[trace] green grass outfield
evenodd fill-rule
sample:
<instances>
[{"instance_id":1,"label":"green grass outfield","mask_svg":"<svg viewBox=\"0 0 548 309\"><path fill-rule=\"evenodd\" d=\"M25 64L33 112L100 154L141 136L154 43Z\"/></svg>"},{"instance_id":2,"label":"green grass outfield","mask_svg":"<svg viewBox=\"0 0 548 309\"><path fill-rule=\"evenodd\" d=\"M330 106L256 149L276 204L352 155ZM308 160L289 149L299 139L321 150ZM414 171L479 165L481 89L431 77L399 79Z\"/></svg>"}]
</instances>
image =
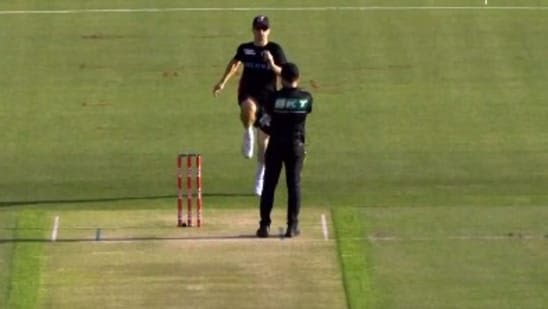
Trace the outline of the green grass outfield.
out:
<instances>
[{"instance_id":1,"label":"green grass outfield","mask_svg":"<svg viewBox=\"0 0 548 309\"><path fill-rule=\"evenodd\" d=\"M548 105L548 63L546 59L548 24L548 0L452 0L302 1L298 5L293 1L160 1L26 1L1 2L0 98L0 308L74 308L76 302L83 307L128 308L254 308L258 307L317 308L319 304L333 308L545 308L548 304L548 228ZM316 104L308 125L308 155L303 174L303 238L287 241L275 237L264 242L248 238L229 240L236 235L252 235L256 227L257 199L251 195L255 161L243 160L239 152L241 133L235 97L236 78L219 98L212 98L211 89L240 42L250 40L250 19L261 12L270 15L273 28L272 39L284 45L288 58L301 65L302 85L313 92ZM182 231L171 226L175 221L175 154L190 150L204 153L205 227ZM274 227L283 226L285 192L282 179L275 208L282 212ZM54 216L60 216L60 236L73 241L49 242ZM211 267L191 280L184 280L189 267L202 264ZM323 241L319 215L328 216L331 240ZM99 227L104 241L93 239ZM208 7L216 10L181 9Z\"/></svg>"}]
</instances>

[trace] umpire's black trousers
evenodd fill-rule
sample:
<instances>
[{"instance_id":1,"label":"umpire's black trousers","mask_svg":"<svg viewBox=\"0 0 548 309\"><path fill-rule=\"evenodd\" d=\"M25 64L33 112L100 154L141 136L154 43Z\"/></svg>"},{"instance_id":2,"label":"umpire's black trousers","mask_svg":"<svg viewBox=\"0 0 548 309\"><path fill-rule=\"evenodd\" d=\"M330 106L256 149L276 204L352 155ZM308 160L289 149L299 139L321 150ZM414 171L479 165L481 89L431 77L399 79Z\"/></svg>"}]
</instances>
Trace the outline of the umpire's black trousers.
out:
<instances>
[{"instance_id":1,"label":"umpire's black trousers","mask_svg":"<svg viewBox=\"0 0 548 309\"><path fill-rule=\"evenodd\" d=\"M270 214L273 207L275 191L279 178L282 167L282 164L285 168L287 189L288 190L287 213L287 225L297 225L300 208L301 195L300 192L300 177L305 155L304 143L299 140L278 140L271 138L265 154L265 169L263 189L260 202L260 212L261 220L260 224L263 226L269 226L271 222Z\"/></svg>"}]
</instances>

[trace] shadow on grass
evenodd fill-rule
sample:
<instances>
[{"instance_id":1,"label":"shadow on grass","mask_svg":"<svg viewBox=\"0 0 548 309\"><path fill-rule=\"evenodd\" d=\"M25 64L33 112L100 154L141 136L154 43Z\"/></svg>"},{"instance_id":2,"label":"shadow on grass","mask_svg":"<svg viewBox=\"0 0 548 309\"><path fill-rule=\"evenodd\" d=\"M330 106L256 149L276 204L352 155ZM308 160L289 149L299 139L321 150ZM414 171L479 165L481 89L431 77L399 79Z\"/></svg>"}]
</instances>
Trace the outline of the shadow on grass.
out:
<instances>
[{"instance_id":1,"label":"shadow on grass","mask_svg":"<svg viewBox=\"0 0 548 309\"><path fill-rule=\"evenodd\" d=\"M127 237L112 237L96 239L98 238L72 238L58 239L54 241L46 238L22 238L0 239L0 244L9 243L67 243L90 242L128 242L151 241L170 241L174 240L181 241L219 241L242 240L259 239L254 235L249 234L247 235L219 235L197 236L163 236Z\"/></svg>"},{"instance_id":2,"label":"shadow on grass","mask_svg":"<svg viewBox=\"0 0 548 309\"><path fill-rule=\"evenodd\" d=\"M0 207L28 206L35 205L62 204L73 204L90 203L111 202L147 200L153 200L166 199L171 198L175 199L178 197L175 195L158 195L154 196L146 196L124 197L102 198L76 199L62 199L40 200L16 201L4 201L0 202ZM244 197L252 197L256 195L249 193L204 193L202 197L225 197L229 198Z\"/></svg>"}]
</instances>

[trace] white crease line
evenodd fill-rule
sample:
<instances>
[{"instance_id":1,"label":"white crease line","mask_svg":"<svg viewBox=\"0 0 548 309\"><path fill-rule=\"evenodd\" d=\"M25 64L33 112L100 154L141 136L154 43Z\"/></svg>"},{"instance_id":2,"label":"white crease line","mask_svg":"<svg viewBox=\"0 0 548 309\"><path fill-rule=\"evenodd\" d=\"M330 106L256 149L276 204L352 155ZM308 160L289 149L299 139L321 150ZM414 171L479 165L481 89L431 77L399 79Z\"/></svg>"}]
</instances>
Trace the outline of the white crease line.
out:
<instances>
[{"instance_id":1,"label":"white crease line","mask_svg":"<svg viewBox=\"0 0 548 309\"><path fill-rule=\"evenodd\" d=\"M57 240L59 224L59 216L56 216L54 220L54 222L51 235L51 241L54 242Z\"/></svg>"},{"instance_id":2,"label":"white crease line","mask_svg":"<svg viewBox=\"0 0 548 309\"><path fill-rule=\"evenodd\" d=\"M424 10L548 10L548 6L398 6L326 6L324 7L192 7L158 8L128 8L110 9L106 8L102 9L71 9L49 10L0 10L0 15L42 14L74 14L97 13L155 13L178 12L198 12L231 11L401 11Z\"/></svg>"},{"instance_id":3,"label":"white crease line","mask_svg":"<svg viewBox=\"0 0 548 309\"><path fill-rule=\"evenodd\" d=\"M254 238L228 239L218 239L196 238L192 239L188 238L167 238L147 239L143 239L138 237L118 238L115 237L111 238L102 237L100 242L105 244L112 243L114 244L119 243L131 243L149 241L175 241L184 244L186 243L193 246L197 246L209 243L213 243L217 244L226 243L237 244L235 243L249 244L255 246L264 242L270 242L282 244L295 243L311 243L326 244L326 239L313 238L307 239L300 236L294 241L292 240L284 240L282 243L277 235L270 235L270 237L263 239ZM334 240L328 239L328 243ZM89 239L81 241L90 241ZM73 241L79 241L78 239Z\"/></svg>"},{"instance_id":4,"label":"white crease line","mask_svg":"<svg viewBox=\"0 0 548 309\"><path fill-rule=\"evenodd\" d=\"M329 238L329 236L327 222L325 214L322 214L321 217L322 230L323 234L324 240L328 240Z\"/></svg>"}]
</instances>

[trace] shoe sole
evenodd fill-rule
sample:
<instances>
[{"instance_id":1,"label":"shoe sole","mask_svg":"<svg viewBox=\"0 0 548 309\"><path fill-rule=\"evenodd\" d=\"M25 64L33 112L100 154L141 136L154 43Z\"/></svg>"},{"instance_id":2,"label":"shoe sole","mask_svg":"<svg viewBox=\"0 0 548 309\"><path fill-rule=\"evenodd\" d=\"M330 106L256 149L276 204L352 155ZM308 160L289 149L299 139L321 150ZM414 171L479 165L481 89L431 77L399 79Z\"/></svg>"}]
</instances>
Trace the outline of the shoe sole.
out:
<instances>
[{"instance_id":1,"label":"shoe sole","mask_svg":"<svg viewBox=\"0 0 548 309\"><path fill-rule=\"evenodd\" d=\"M286 233L284 237L288 238L292 238L296 237L300 235L300 232L297 232L293 233Z\"/></svg>"},{"instance_id":2,"label":"shoe sole","mask_svg":"<svg viewBox=\"0 0 548 309\"><path fill-rule=\"evenodd\" d=\"M267 238L269 237L269 233L268 229L265 233L263 233L259 230L257 230L256 235L259 238Z\"/></svg>"}]
</instances>

